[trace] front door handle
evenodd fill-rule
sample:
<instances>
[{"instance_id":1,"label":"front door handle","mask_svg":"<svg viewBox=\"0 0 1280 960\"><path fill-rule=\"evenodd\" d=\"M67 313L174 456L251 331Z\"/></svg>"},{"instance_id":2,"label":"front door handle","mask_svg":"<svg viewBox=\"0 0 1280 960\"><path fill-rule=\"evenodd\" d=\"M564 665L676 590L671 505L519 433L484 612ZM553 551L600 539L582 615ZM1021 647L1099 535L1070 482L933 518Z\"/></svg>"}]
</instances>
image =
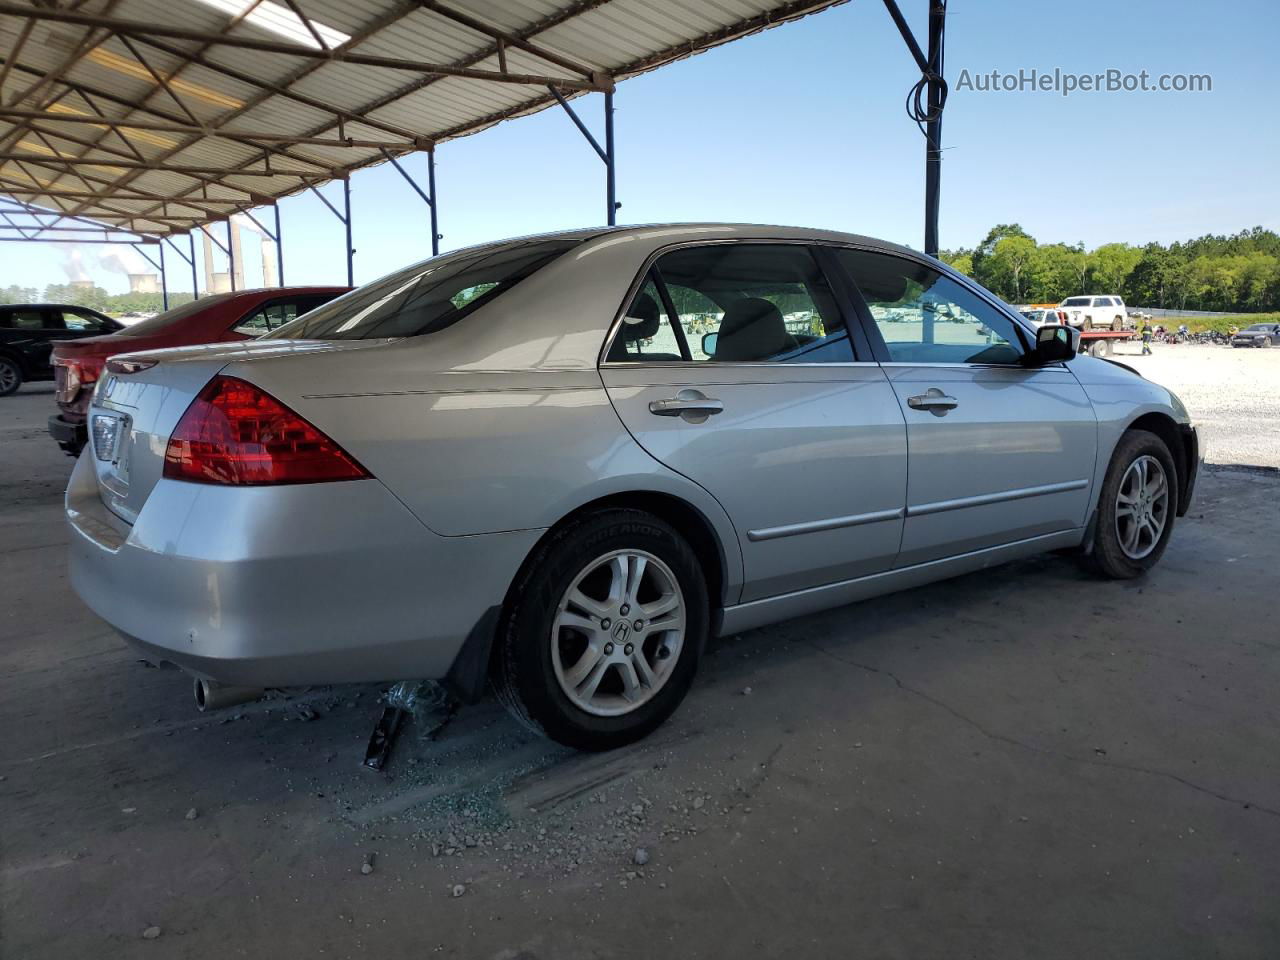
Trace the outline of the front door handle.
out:
<instances>
[{"instance_id":1,"label":"front door handle","mask_svg":"<svg viewBox=\"0 0 1280 960\"><path fill-rule=\"evenodd\" d=\"M944 393L936 387L930 387L925 394L909 397L908 404L912 409L926 410L940 417L958 406L958 400Z\"/></svg>"},{"instance_id":2,"label":"front door handle","mask_svg":"<svg viewBox=\"0 0 1280 960\"><path fill-rule=\"evenodd\" d=\"M675 397L652 401L649 405L650 412L655 415L672 417L681 416L688 422L703 422L707 417L721 413L724 408L722 401L707 397L696 389L683 389Z\"/></svg>"}]
</instances>

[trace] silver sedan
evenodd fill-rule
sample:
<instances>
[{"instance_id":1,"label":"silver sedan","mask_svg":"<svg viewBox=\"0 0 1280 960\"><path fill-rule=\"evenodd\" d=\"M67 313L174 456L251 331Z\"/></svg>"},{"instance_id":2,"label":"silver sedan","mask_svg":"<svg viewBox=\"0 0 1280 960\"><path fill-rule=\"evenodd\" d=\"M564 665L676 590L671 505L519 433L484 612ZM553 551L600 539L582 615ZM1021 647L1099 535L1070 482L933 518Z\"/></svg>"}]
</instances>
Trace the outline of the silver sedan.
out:
<instances>
[{"instance_id":1,"label":"silver sedan","mask_svg":"<svg viewBox=\"0 0 1280 960\"><path fill-rule=\"evenodd\" d=\"M73 587L89 606L153 660L175 663L196 677L198 694L211 707L278 686L430 678L473 700L490 681L518 719L558 740L590 750L617 746L654 730L687 695L707 639L1056 549L1074 549L1105 577L1136 578L1158 561L1190 499L1199 460L1197 435L1177 397L1117 362L1077 355L1078 333L1061 324L1033 328L998 298L928 256L863 237L815 230L711 224L585 230L472 247L401 270L299 318L260 341L114 357L92 400L89 448L77 463L66 496Z\"/></svg>"}]
</instances>

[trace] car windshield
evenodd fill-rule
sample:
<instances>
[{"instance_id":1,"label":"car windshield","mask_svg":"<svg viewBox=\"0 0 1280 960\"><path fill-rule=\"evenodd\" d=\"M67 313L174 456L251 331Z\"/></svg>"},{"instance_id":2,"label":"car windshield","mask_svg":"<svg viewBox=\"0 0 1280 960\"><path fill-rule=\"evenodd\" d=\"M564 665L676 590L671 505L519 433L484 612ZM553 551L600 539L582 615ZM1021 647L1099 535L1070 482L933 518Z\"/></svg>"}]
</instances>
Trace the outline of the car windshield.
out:
<instances>
[{"instance_id":1,"label":"car windshield","mask_svg":"<svg viewBox=\"0 0 1280 960\"><path fill-rule=\"evenodd\" d=\"M263 339L367 339L418 336L442 330L474 310L495 299L581 241L559 238L508 242L471 249L421 262L349 293L266 335Z\"/></svg>"},{"instance_id":2,"label":"car windshield","mask_svg":"<svg viewBox=\"0 0 1280 960\"><path fill-rule=\"evenodd\" d=\"M1073 297L1063 301L1062 306L1067 307L1072 307L1089 306L1091 298L1087 297Z\"/></svg>"},{"instance_id":3,"label":"car windshield","mask_svg":"<svg viewBox=\"0 0 1280 960\"><path fill-rule=\"evenodd\" d=\"M229 299L235 294L223 294L203 298L184 304L118 331L117 335L125 337L146 337L166 331L178 323L218 303Z\"/></svg>"},{"instance_id":4,"label":"car windshield","mask_svg":"<svg viewBox=\"0 0 1280 960\"><path fill-rule=\"evenodd\" d=\"M1254 324L1244 329L1251 331L1261 332L1268 331L1271 329L1269 325L1265 324Z\"/></svg>"}]
</instances>

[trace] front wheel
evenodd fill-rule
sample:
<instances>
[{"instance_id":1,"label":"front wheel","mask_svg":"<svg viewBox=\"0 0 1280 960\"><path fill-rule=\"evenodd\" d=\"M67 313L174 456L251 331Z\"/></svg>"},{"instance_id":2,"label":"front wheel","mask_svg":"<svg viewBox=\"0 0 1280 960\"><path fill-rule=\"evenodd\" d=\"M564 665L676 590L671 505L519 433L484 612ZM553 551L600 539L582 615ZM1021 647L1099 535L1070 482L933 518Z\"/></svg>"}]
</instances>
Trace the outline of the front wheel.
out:
<instances>
[{"instance_id":1,"label":"front wheel","mask_svg":"<svg viewBox=\"0 0 1280 960\"><path fill-rule=\"evenodd\" d=\"M22 371L16 362L6 357L0 357L0 397L12 395L17 392L23 381Z\"/></svg>"},{"instance_id":2,"label":"front wheel","mask_svg":"<svg viewBox=\"0 0 1280 960\"><path fill-rule=\"evenodd\" d=\"M652 732L674 712L690 688L709 629L709 598L701 565L685 539L661 519L636 509L612 509L588 516L565 527L537 551L514 591L499 635L494 684L505 707L526 726L570 747L604 751L632 742Z\"/></svg>"},{"instance_id":3,"label":"front wheel","mask_svg":"<svg viewBox=\"0 0 1280 960\"><path fill-rule=\"evenodd\" d=\"M1130 430L1117 444L1102 487L1089 559L1098 572L1112 579L1132 579L1152 568L1159 560L1167 545L1174 523L1175 506L1178 498L1178 479L1172 455L1161 437L1143 430Z\"/></svg>"}]
</instances>

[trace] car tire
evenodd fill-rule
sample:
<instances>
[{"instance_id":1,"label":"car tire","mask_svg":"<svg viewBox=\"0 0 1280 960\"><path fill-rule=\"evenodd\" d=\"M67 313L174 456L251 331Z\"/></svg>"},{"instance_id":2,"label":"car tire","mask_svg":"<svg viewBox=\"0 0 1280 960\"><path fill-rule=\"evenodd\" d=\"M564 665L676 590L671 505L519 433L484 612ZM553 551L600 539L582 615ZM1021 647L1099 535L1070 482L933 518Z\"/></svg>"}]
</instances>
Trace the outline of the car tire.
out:
<instances>
[{"instance_id":1,"label":"car tire","mask_svg":"<svg viewBox=\"0 0 1280 960\"><path fill-rule=\"evenodd\" d=\"M16 362L9 358L0 356L0 397L8 396L16 393L22 384L23 378L21 367Z\"/></svg>"},{"instance_id":2,"label":"car tire","mask_svg":"<svg viewBox=\"0 0 1280 960\"><path fill-rule=\"evenodd\" d=\"M1082 322L1081 327L1082 331L1090 331L1093 329L1093 325L1091 317L1085 317Z\"/></svg>"},{"instance_id":3,"label":"car tire","mask_svg":"<svg viewBox=\"0 0 1280 960\"><path fill-rule=\"evenodd\" d=\"M1272 342L1270 338L1264 337L1260 339L1260 348L1268 348L1272 346Z\"/></svg>"},{"instance_id":4,"label":"car tire","mask_svg":"<svg viewBox=\"0 0 1280 960\"><path fill-rule=\"evenodd\" d=\"M492 676L499 701L525 726L567 746L590 751L610 750L640 739L661 725L678 707L691 686L709 632L710 604L701 562L685 539L666 522L642 510L610 509L579 518L558 531L536 550L510 594L499 629ZM644 571L634 591L627 585L617 593L619 569ZM648 608L658 611L674 597L677 605L646 622L636 614ZM652 629L655 624L669 625L679 619L679 630Z\"/></svg>"},{"instance_id":5,"label":"car tire","mask_svg":"<svg viewBox=\"0 0 1280 960\"><path fill-rule=\"evenodd\" d=\"M1165 550L1174 525L1179 493L1177 472L1171 452L1161 437L1147 431L1135 429L1125 433L1116 447L1102 485L1092 537L1086 556L1095 572L1112 579L1131 579L1139 576L1156 565ZM1162 494L1154 496L1154 464L1164 480ZM1138 487L1145 487L1140 496L1136 496ZM1133 536L1135 526L1142 528Z\"/></svg>"},{"instance_id":6,"label":"car tire","mask_svg":"<svg viewBox=\"0 0 1280 960\"><path fill-rule=\"evenodd\" d=\"M1112 331L1118 332L1123 330L1123 321L1121 317L1118 316L1113 319L1111 327Z\"/></svg>"}]
</instances>

